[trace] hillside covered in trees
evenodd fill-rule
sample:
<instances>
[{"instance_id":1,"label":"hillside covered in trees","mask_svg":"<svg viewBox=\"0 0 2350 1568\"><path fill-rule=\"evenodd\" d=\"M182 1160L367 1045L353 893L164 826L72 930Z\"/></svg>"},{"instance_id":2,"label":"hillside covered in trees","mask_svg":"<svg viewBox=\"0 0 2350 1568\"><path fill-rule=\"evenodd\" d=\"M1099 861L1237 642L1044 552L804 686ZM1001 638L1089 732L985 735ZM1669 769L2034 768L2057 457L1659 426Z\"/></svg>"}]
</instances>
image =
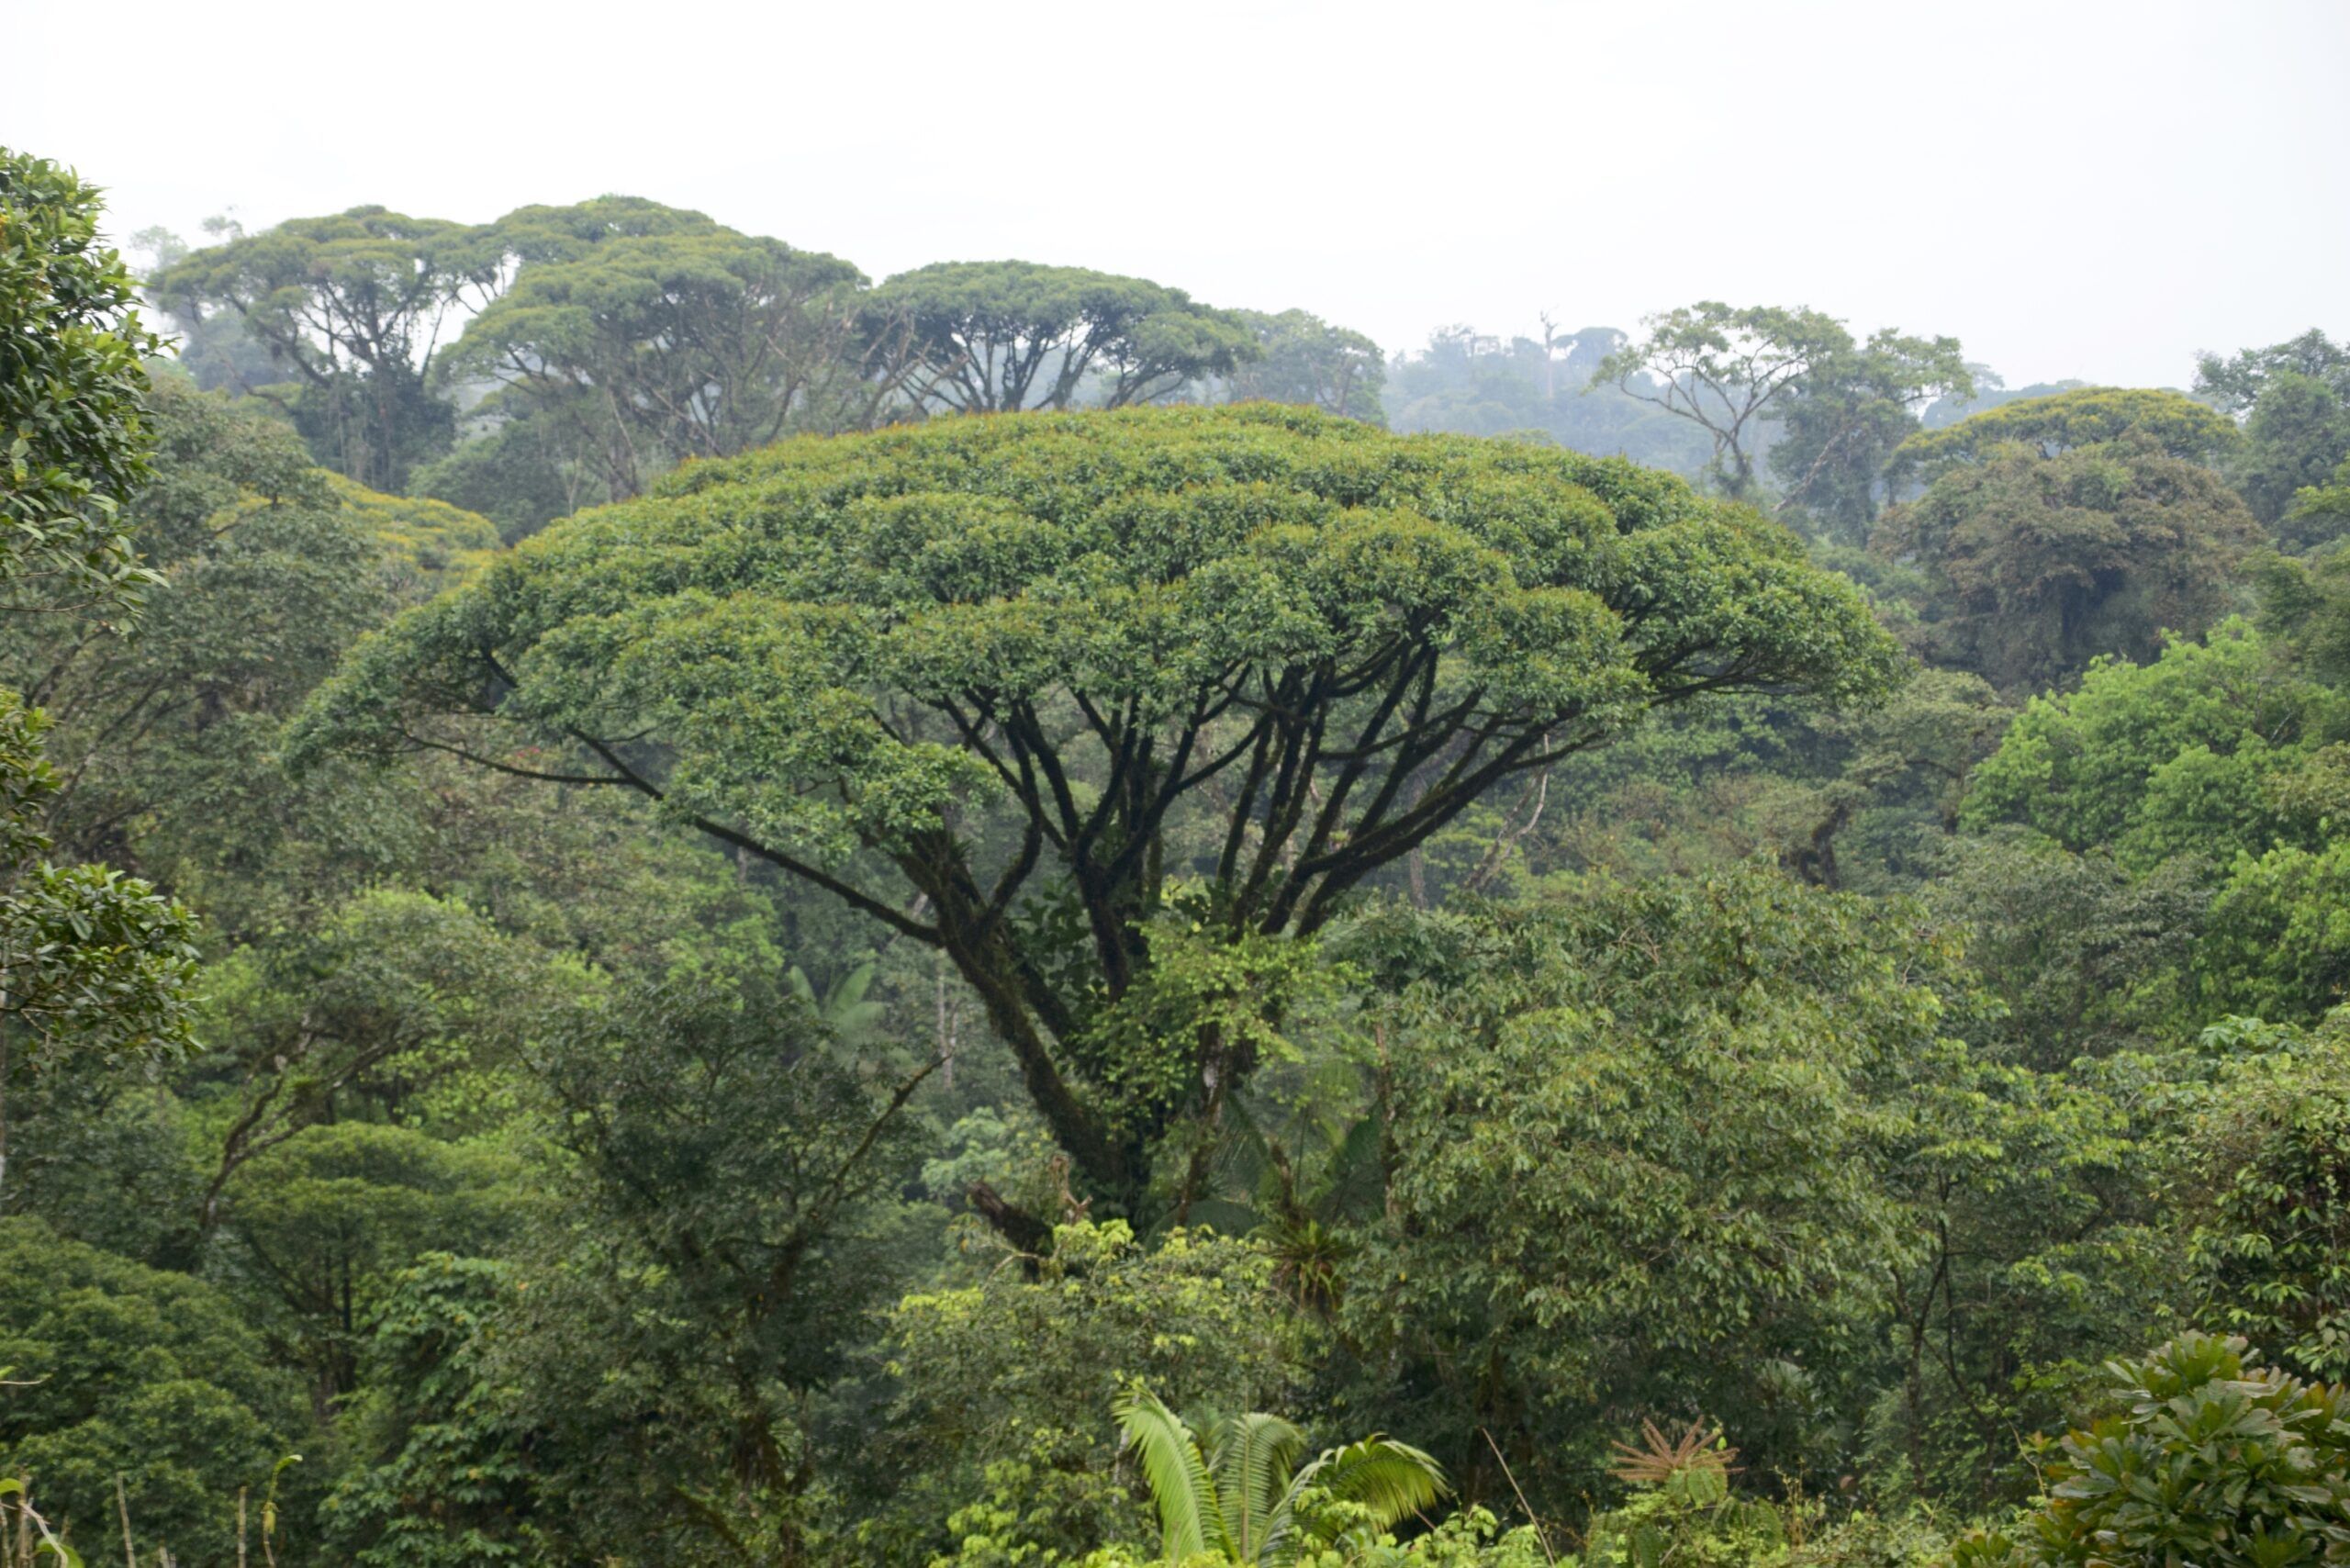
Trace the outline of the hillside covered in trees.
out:
<instances>
[{"instance_id":1,"label":"hillside covered in trees","mask_svg":"<svg viewBox=\"0 0 2350 1568\"><path fill-rule=\"evenodd\" d=\"M1851 1568L2350 1562L2350 345L2321 329L2180 364L2175 387L2007 384L1956 341L1796 306L1691 302L1633 323L1382 344L1295 300L1208 304L1175 284L1037 262L934 262L888 276L651 199L610 195L472 223L363 207L246 230L107 240L99 193L59 161L0 148L0 1565L1132 1568L1146 1562L1442 1568Z\"/></svg>"}]
</instances>

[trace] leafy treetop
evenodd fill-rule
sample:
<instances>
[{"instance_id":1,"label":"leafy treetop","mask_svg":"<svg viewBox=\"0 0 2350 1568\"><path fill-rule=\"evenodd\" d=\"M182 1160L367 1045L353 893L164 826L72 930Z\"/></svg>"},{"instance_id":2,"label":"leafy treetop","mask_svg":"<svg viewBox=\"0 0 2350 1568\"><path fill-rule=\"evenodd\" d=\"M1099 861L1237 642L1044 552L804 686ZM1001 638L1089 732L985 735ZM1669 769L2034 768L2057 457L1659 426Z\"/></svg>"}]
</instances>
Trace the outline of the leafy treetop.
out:
<instances>
[{"instance_id":1,"label":"leafy treetop","mask_svg":"<svg viewBox=\"0 0 2350 1568\"><path fill-rule=\"evenodd\" d=\"M1192 380L1228 375L1262 353L1257 332L1240 316L1194 303L1185 292L1141 279L1070 267L998 262L936 263L897 275L875 291L872 308L879 317L905 320L933 375L925 396L944 407L966 413L1069 408L1093 371L1108 373L1105 404L1113 409L1165 397Z\"/></svg>"},{"instance_id":2,"label":"leafy treetop","mask_svg":"<svg viewBox=\"0 0 2350 1568\"><path fill-rule=\"evenodd\" d=\"M438 454L454 436L454 410L429 390L433 364L454 322L495 295L505 275L501 253L463 224L363 206L339 215L295 219L192 252L159 271L150 284L155 297L198 338L213 336L209 324L226 313L238 319L295 385L274 394L318 452L348 476L380 488L400 488L414 465Z\"/></svg>"},{"instance_id":3,"label":"leafy treetop","mask_svg":"<svg viewBox=\"0 0 2350 1568\"><path fill-rule=\"evenodd\" d=\"M1646 337L1612 352L1594 371L1590 385L1612 384L1628 394L1695 423L1711 436L1715 477L1732 497L1747 498L1756 487L1753 428L1779 398L1820 365L1854 354L1853 339L1841 322L1815 309L1772 307L1734 308L1718 301L1703 301L1645 319Z\"/></svg>"},{"instance_id":4,"label":"leafy treetop","mask_svg":"<svg viewBox=\"0 0 2350 1568\"><path fill-rule=\"evenodd\" d=\"M1134 1033L1165 1038L1166 985L1232 1007L1283 968L1262 944L1319 931L1371 874L1421 845L1496 783L1618 735L1648 708L1733 690L1863 697L1889 685L1899 657L1849 583L1811 567L1785 531L1623 462L1459 438L1400 438L1301 409L1251 406L946 422L867 436L797 441L736 462L689 465L649 498L569 519L364 646L313 704L296 750L438 748L543 778L629 790L948 956L1017 1056L1031 1094L1088 1181L1136 1194L1151 1137L1251 1066L1250 1031L1227 1022L1146 1070ZM1196 938L1210 945L1191 969L1158 962Z\"/></svg>"},{"instance_id":5,"label":"leafy treetop","mask_svg":"<svg viewBox=\"0 0 2350 1568\"><path fill-rule=\"evenodd\" d=\"M845 260L707 224L685 226L689 215L632 207L619 217L641 218L666 213L678 223L661 231L600 230L592 243L576 237L589 220L579 209L543 209L496 242L524 257L510 286L470 321L448 361L453 370L487 379L573 434L612 496L637 494L645 471L683 458L734 455L814 423L844 399L858 410L846 422L867 422L897 387L897 375L868 375L859 298L867 280Z\"/></svg>"},{"instance_id":6,"label":"leafy treetop","mask_svg":"<svg viewBox=\"0 0 2350 1568\"><path fill-rule=\"evenodd\" d=\"M2232 420L2177 391L2087 386L2049 396L2008 402L1944 428L1922 431L1907 440L1897 458L1897 470L1928 479L1987 457L2003 445L2021 444L2046 459L2080 447L2113 442L2131 432L2147 439L2166 456L2205 464L2232 447L2238 436Z\"/></svg>"},{"instance_id":7,"label":"leafy treetop","mask_svg":"<svg viewBox=\"0 0 2350 1568\"><path fill-rule=\"evenodd\" d=\"M1943 397L1972 397L1975 382L1955 338L1924 339L1883 329L1850 349L1822 355L1774 410L1782 431L1769 455L1769 466L1786 487L1782 510L1800 505L1829 534L1863 543L1885 496L1884 474L1902 442L1919 428L1918 408Z\"/></svg>"},{"instance_id":8,"label":"leafy treetop","mask_svg":"<svg viewBox=\"0 0 2350 1568\"><path fill-rule=\"evenodd\" d=\"M2194 390L2218 402L2221 408L2237 413L2251 408L2277 375L2289 373L2326 384L2338 398L2350 398L2350 344L2335 344L2322 330L2313 329L2295 338L2263 348L2244 350L2228 360L2210 353L2199 356Z\"/></svg>"},{"instance_id":9,"label":"leafy treetop","mask_svg":"<svg viewBox=\"0 0 2350 1568\"><path fill-rule=\"evenodd\" d=\"M2068 449L2042 456L2020 441L1986 444L1978 461L1953 461L1919 499L1891 509L1879 520L1871 547L1924 572L1928 588L1919 634L1931 659L1975 671L2006 690L2035 689L2074 677L2100 654L2151 659L2167 633L2199 634L2224 611L2229 571L2261 538L2255 520L2216 472L2174 454L2151 423L2123 428L2119 438L2076 446L2053 433L2042 438ZM1924 439L1958 434L2021 405L2011 405ZM2221 418L2177 398L2202 418Z\"/></svg>"},{"instance_id":10,"label":"leafy treetop","mask_svg":"<svg viewBox=\"0 0 2350 1568\"><path fill-rule=\"evenodd\" d=\"M513 210L468 235L482 262L509 267L581 260L609 240L728 232L705 214L630 196L606 195L583 202L561 206L533 205Z\"/></svg>"},{"instance_id":11,"label":"leafy treetop","mask_svg":"<svg viewBox=\"0 0 2350 1568\"><path fill-rule=\"evenodd\" d=\"M118 255L97 237L98 193L60 164L0 147L0 606L16 610L109 609L133 605L153 576L140 567L116 513L122 500L147 477L149 439L142 406L148 382L140 360L158 346L134 313L132 282Z\"/></svg>"},{"instance_id":12,"label":"leafy treetop","mask_svg":"<svg viewBox=\"0 0 2350 1568\"><path fill-rule=\"evenodd\" d=\"M322 381L352 365L383 376L422 375L446 321L469 287L487 290L497 279L494 260L465 226L448 219L416 218L378 207L360 207L334 216L294 219L190 253L160 272L152 285L168 309L197 313L217 306L235 310L280 362L309 380Z\"/></svg>"},{"instance_id":13,"label":"leafy treetop","mask_svg":"<svg viewBox=\"0 0 2350 1568\"><path fill-rule=\"evenodd\" d=\"M1230 401L1259 399L1302 404L1374 423L1384 423L1380 394L1385 379L1385 361L1377 344L1362 333L1327 323L1303 309L1292 309L1275 314L1248 311L1236 312L1259 341L1262 357L1245 361L1225 380Z\"/></svg>"}]
</instances>

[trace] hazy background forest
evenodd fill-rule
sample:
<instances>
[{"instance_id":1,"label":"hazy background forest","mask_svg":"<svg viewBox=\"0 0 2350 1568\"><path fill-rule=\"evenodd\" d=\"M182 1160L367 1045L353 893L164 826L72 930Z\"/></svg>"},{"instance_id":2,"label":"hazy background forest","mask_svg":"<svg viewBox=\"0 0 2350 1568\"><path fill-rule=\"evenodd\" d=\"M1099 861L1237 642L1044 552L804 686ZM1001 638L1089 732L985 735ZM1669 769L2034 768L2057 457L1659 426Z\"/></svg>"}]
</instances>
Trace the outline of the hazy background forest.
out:
<instances>
[{"instance_id":1,"label":"hazy background forest","mask_svg":"<svg viewBox=\"0 0 2350 1568\"><path fill-rule=\"evenodd\" d=\"M57 71L0 106L0 1562L1587 1568L2350 1562L2350 241L2332 110L2350 27L2328 6L1869 20L1841 7L1681 27L1606 7L1473 7L1443 19L1201 16L1160 37L1056 19L1035 71L1095 57L1063 125L1020 56L940 17L909 29L904 128L811 90L817 148L788 238L725 218L791 205L731 134L748 101L594 101L619 66L568 33L547 60L586 73L530 114L485 129L526 25L491 17L408 120L372 91L364 110L257 8L186 42L167 92L88 86L91 39L33 27ZM1803 87L1769 135L1732 77L1765 95L1803 69L1858 83L1848 102ZM713 159L641 180L646 141ZM299 87L222 96L277 58ZM1336 241L1333 194L1383 189Z\"/></svg>"}]
</instances>

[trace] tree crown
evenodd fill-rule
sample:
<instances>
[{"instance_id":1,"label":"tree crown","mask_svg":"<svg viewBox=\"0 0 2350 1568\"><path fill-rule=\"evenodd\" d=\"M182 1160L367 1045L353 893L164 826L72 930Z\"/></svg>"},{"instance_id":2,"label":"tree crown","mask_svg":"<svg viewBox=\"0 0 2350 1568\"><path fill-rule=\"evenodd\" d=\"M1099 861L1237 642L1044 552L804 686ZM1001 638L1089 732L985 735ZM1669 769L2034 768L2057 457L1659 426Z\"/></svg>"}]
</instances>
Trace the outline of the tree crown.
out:
<instances>
[{"instance_id":1,"label":"tree crown","mask_svg":"<svg viewBox=\"0 0 2350 1568\"><path fill-rule=\"evenodd\" d=\"M944 406L966 412L1013 411L1031 407L1067 409L1096 369L1112 373L1104 400L1113 409L1167 396L1195 378L1227 375L1262 353L1256 333L1238 314L1197 304L1184 291L1140 279L1080 268L1008 262L934 263L892 277L875 293L873 309L906 321L934 375L927 395Z\"/></svg>"},{"instance_id":2,"label":"tree crown","mask_svg":"<svg viewBox=\"0 0 2350 1568\"><path fill-rule=\"evenodd\" d=\"M1919 432L1904 442L1896 459L1897 473L1930 480L1954 468L1986 459L2002 446L2021 445L2047 459L2076 448L2118 441L2129 433L2149 441L2167 456L2204 464L2233 446L2238 435L2232 420L2174 390L2086 387L2053 395L2008 402L1949 426Z\"/></svg>"},{"instance_id":3,"label":"tree crown","mask_svg":"<svg viewBox=\"0 0 2350 1568\"><path fill-rule=\"evenodd\" d=\"M1510 443L1388 436L1357 423L1272 404L951 421L867 436L796 441L737 461L688 465L646 499L568 519L364 646L316 700L297 749L439 747L535 776L640 790L677 816L949 953L1024 1058L1032 1088L1083 1166L1091 1115L1066 1076L1091 1078L1126 1126L1158 1127L1184 1098L1184 1071L1143 1073L1122 1045L1167 999L1128 994L1189 939L1167 920L1234 944L1239 970L1158 969L1212 998L1272 982L1285 966L1246 945L1319 930L1370 876L1421 844L1496 784L1621 734L1648 707L1741 689L1861 698L1888 686L1899 657L1849 583L1811 567L1783 529L1632 465Z\"/></svg>"}]
</instances>

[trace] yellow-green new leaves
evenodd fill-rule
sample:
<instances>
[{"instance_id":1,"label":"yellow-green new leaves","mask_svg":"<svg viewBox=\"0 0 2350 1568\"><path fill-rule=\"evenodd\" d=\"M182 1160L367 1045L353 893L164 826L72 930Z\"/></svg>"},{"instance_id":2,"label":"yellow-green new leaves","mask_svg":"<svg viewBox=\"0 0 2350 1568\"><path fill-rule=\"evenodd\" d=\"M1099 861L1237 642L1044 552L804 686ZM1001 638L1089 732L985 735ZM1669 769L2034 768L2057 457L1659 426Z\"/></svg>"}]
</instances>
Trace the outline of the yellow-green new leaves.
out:
<instances>
[{"instance_id":1,"label":"yellow-green new leaves","mask_svg":"<svg viewBox=\"0 0 2350 1568\"><path fill-rule=\"evenodd\" d=\"M382 547L386 572L396 590L419 598L453 584L483 563L500 544L495 526L480 515L428 498L385 495L334 475L327 476L330 494Z\"/></svg>"}]
</instances>

